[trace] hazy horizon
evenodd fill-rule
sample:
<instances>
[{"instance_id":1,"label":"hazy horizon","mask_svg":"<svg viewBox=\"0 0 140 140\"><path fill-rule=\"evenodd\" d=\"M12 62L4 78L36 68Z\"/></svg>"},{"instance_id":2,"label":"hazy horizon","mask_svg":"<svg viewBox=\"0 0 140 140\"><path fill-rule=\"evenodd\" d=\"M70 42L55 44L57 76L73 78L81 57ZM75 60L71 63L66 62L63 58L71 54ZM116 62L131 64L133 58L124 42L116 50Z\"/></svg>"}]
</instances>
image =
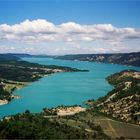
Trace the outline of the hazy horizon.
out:
<instances>
[{"instance_id":1,"label":"hazy horizon","mask_svg":"<svg viewBox=\"0 0 140 140\"><path fill-rule=\"evenodd\" d=\"M45 1L0 1L0 53L20 53L41 54L54 55L77 54L85 54L108 53L120 53L139 52L140 50L139 43L140 45L140 21L139 17L140 9L140 1L75 1L77 0L69 1L62 1L49 0Z\"/></svg>"},{"instance_id":2,"label":"hazy horizon","mask_svg":"<svg viewBox=\"0 0 140 140\"><path fill-rule=\"evenodd\" d=\"M37 54L31 53L16 53L12 52L14 53L0 53L1 54L13 54L17 55L15 54L20 55L25 55L23 54L28 55L40 55L44 56L42 55L51 56L57 56L70 55L79 55L90 54L88 55L92 54L90 55L95 54L123 54L122 52L118 53L82 53L68 54L62 54L64 55L60 54L56 55L50 54L51 55L47 54L45 54L41 53L43 54L39 53L35 53ZM132 53L139 53L140 51L135 51L137 52L124 52L125 55L126 54L129 53L127 54Z\"/></svg>"}]
</instances>

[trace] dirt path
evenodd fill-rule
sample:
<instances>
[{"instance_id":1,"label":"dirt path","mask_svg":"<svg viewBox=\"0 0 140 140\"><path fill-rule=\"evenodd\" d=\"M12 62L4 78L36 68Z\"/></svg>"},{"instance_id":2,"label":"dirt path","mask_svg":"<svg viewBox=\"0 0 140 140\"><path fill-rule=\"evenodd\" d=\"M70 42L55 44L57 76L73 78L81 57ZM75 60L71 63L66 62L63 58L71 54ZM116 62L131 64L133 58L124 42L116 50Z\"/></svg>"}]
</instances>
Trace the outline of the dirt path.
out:
<instances>
[{"instance_id":1,"label":"dirt path","mask_svg":"<svg viewBox=\"0 0 140 140\"><path fill-rule=\"evenodd\" d=\"M114 138L116 138L118 136L117 133L110 122L110 120L107 120L107 121L109 128L109 129L112 133Z\"/></svg>"},{"instance_id":2,"label":"dirt path","mask_svg":"<svg viewBox=\"0 0 140 140\"><path fill-rule=\"evenodd\" d=\"M123 136L127 138L138 138L136 139L140 138L140 136L139 129L140 131L140 126L133 124L122 122L110 119L111 118L107 118L103 117L105 118L96 118L96 120L95 120L97 124L99 124L107 135L112 137L113 138L119 137ZM127 129L129 130L126 130Z\"/></svg>"},{"instance_id":3,"label":"dirt path","mask_svg":"<svg viewBox=\"0 0 140 140\"><path fill-rule=\"evenodd\" d=\"M116 132L111 123L110 124L111 119L107 118L102 118L100 119L96 119L96 121L98 124L99 125L100 125L106 134L110 136L111 134L111 137L116 138L118 136Z\"/></svg>"},{"instance_id":4,"label":"dirt path","mask_svg":"<svg viewBox=\"0 0 140 140\"><path fill-rule=\"evenodd\" d=\"M140 127L140 126L135 124L123 122L115 120L108 118L101 118L103 119L98 119L98 121L102 121L100 120L108 121L106 120L111 121L113 121L119 123L126 124L137 127Z\"/></svg>"}]
</instances>

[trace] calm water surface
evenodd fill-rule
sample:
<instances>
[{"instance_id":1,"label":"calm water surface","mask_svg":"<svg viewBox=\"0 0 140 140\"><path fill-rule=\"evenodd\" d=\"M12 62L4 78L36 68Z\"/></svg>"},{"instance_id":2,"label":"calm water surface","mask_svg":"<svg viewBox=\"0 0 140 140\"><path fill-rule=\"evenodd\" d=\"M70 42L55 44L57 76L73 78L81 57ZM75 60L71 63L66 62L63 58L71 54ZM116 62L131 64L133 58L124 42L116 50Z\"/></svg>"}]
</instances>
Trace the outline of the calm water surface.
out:
<instances>
[{"instance_id":1,"label":"calm water surface","mask_svg":"<svg viewBox=\"0 0 140 140\"><path fill-rule=\"evenodd\" d=\"M96 99L104 95L113 88L105 79L108 75L118 72L125 69L133 69L140 70L140 67L131 67L119 65L111 64L84 62L76 61L56 60L49 58L22 58L25 60L30 62L34 62L47 65L53 65L68 66L77 68L82 69L87 69L90 71L88 72L73 72L59 73L48 76L43 78L38 81L34 82L27 86L21 89L14 92L15 95L17 95L21 96L21 98L12 100L9 104L1 106L0 107L0 118L4 116L9 115L15 114L21 112L23 112L28 109L32 112L37 112L41 111L44 107L49 107L47 108L55 107L59 105L67 105L82 104L84 100L92 99Z\"/></svg>"}]
</instances>

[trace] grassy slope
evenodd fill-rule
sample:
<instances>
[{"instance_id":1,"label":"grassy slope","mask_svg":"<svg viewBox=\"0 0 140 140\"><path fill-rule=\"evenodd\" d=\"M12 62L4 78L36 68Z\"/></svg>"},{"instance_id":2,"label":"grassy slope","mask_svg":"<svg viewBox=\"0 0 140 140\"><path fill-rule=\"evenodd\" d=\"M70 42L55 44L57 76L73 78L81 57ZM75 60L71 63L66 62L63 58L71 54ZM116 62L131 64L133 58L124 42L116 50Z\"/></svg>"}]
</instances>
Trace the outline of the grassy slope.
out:
<instances>
[{"instance_id":1,"label":"grassy slope","mask_svg":"<svg viewBox=\"0 0 140 140\"><path fill-rule=\"evenodd\" d=\"M113 138L120 137L122 136L128 139L129 138L140 138L140 126L135 125L122 122L120 122L115 120L109 119L111 118L100 116L102 117L96 117L95 121L98 125L99 123L105 133L109 136Z\"/></svg>"}]
</instances>

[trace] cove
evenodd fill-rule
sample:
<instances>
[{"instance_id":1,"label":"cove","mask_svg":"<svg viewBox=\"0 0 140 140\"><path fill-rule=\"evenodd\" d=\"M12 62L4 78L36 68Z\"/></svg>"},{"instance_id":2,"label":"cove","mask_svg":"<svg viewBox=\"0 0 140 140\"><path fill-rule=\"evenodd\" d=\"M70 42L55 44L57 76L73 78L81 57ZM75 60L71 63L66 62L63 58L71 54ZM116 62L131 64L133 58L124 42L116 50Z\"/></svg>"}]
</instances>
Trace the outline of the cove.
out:
<instances>
[{"instance_id":1,"label":"cove","mask_svg":"<svg viewBox=\"0 0 140 140\"><path fill-rule=\"evenodd\" d=\"M45 107L52 108L50 107L55 107L59 105L73 105L77 104L82 105L82 104L85 100L92 99L96 99L107 94L113 87L104 79L111 74L118 72L125 69L131 69L140 70L140 67L126 66L114 64L110 64L91 62L74 61L62 60L58 60L50 58L42 58L32 57L30 58L22 58L23 60L31 62L48 65L54 65L67 66L82 69L86 69L90 71L88 72L74 72L58 73L47 76L42 78L38 81L34 82L23 88L14 92L15 95L17 95L21 96L21 98L12 100L10 103L2 106L0 106L0 118L4 117L5 116L23 112L28 109L32 112L40 112Z\"/></svg>"}]
</instances>

